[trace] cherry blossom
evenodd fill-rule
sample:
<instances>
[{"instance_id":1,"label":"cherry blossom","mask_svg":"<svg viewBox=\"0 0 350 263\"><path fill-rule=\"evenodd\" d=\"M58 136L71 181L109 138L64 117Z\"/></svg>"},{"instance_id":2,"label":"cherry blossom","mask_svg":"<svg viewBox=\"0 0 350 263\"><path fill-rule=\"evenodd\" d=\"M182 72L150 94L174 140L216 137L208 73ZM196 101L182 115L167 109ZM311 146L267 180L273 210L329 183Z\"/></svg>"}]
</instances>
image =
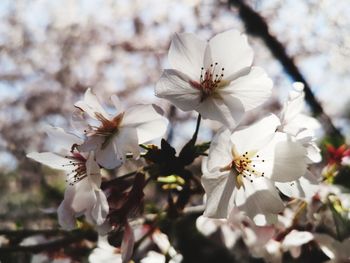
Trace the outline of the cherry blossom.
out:
<instances>
[{"instance_id":1,"label":"cherry blossom","mask_svg":"<svg viewBox=\"0 0 350 263\"><path fill-rule=\"evenodd\" d=\"M320 150L315 142L315 130L319 129L320 125L317 120L302 113L304 106L304 100L305 94L303 90L305 86L301 83L297 82L293 84L293 90L289 92L288 100L284 104L280 116L281 124L279 127L279 131L287 133L294 136L305 148L307 152L308 163L316 163L321 161L321 157ZM308 200L316 193L319 183L319 179L308 170L304 175L297 180L285 183L281 182L276 182L276 185L281 192L287 196L297 198Z\"/></svg>"},{"instance_id":2,"label":"cherry blossom","mask_svg":"<svg viewBox=\"0 0 350 263\"><path fill-rule=\"evenodd\" d=\"M49 138L54 138L57 145L57 152L41 152L43 153L34 152L27 154L27 157L50 167L54 169L63 170L67 173L67 180L68 185L65 194L64 199L58 209L58 217L60 225L67 229L71 229L75 227L75 217L84 214L89 222L99 225L103 224L106 218L109 208L106 197L102 190L100 189L101 181L100 169L94 158L94 153L85 153L77 151L77 146L84 141L75 135L67 133L62 129L58 128L49 128L47 131Z\"/></svg>"},{"instance_id":3,"label":"cherry blossom","mask_svg":"<svg viewBox=\"0 0 350 263\"><path fill-rule=\"evenodd\" d=\"M110 169L121 166L125 161L127 153L132 153L134 158L138 158L140 151L138 145L160 137L165 133L168 123L167 119L163 117L161 109L155 105L137 105L123 110L120 102L117 96L113 95L111 99L116 109L116 113L112 115L108 113L101 105L94 93L89 89L85 92L84 100L76 102L75 106L88 115L92 119L83 120L79 120L80 124L86 122L85 133L87 138L79 148L82 151L95 151L96 159L99 164L105 168Z\"/></svg>"},{"instance_id":4,"label":"cherry blossom","mask_svg":"<svg viewBox=\"0 0 350 263\"><path fill-rule=\"evenodd\" d=\"M236 207L243 211L259 225L267 224L276 220L276 215L283 210L284 205L274 185L274 182L289 182L294 181L306 173L306 151L304 147L290 135L275 131L280 124L279 119L274 115L270 115L250 126L250 127L238 130L232 133L226 129L221 129L213 139L209 150L209 154L208 158L203 160L202 167L202 182L207 195L206 209L204 215L209 217L218 218L227 218L231 210Z\"/></svg>"},{"instance_id":5,"label":"cherry blossom","mask_svg":"<svg viewBox=\"0 0 350 263\"><path fill-rule=\"evenodd\" d=\"M176 34L171 43L168 56L171 69L165 69L155 88L156 96L167 99L180 109L185 111L196 110L205 118L218 121L230 128L235 127L241 120L245 112L253 109L259 106L263 103L270 97L272 86L272 82L268 77L263 69L258 67L252 67L253 52L247 41L246 36L235 30L231 30L216 35L207 42L198 38L194 35L188 33Z\"/></svg>"}]
</instances>

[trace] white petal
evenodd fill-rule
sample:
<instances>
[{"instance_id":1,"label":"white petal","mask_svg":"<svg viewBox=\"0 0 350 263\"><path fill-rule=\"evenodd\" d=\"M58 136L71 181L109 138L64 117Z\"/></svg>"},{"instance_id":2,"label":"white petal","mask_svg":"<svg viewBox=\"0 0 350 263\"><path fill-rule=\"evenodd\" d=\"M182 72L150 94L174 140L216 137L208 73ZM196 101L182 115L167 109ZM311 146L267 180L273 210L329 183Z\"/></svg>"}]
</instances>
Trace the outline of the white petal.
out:
<instances>
[{"instance_id":1,"label":"white petal","mask_svg":"<svg viewBox=\"0 0 350 263\"><path fill-rule=\"evenodd\" d=\"M87 210L91 210L94 206L97 200L95 192L89 181L89 180L84 179L71 186L66 187L65 198L66 200L66 195L70 196L71 195L73 196L71 204L71 208L77 213L82 213L86 211Z\"/></svg>"},{"instance_id":2,"label":"white petal","mask_svg":"<svg viewBox=\"0 0 350 263\"><path fill-rule=\"evenodd\" d=\"M262 177L258 177L250 181L250 179L243 179L244 186L236 190L235 197L235 203L239 208L241 210L246 212L246 213L251 219L255 219L255 217L260 214L266 216L272 215L276 215L284 209L283 203L276 189L273 185L270 180ZM259 223L255 220L253 220L257 223Z\"/></svg>"},{"instance_id":3,"label":"white petal","mask_svg":"<svg viewBox=\"0 0 350 263\"><path fill-rule=\"evenodd\" d=\"M121 102L118 97L119 96L113 95L111 96L111 100L113 104L117 111L115 114L115 115L119 114L124 111L124 108Z\"/></svg>"},{"instance_id":4,"label":"white petal","mask_svg":"<svg viewBox=\"0 0 350 263\"><path fill-rule=\"evenodd\" d=\"M305 175L301 177L297 180L292 182L287 182L283 183L277 182L275 184L278 189L285 195L289 197L298 198L309 200L311 198L312 198L319 188L319 183L316 177L312 175L308 170Z\"/></svg>"},{"instance_id":5,"label":"white petal","mask_svg":"<svg viewBox=\"0 0 350 263\"><path fill-rule=\"evenodd\" d=\"M88 127L88 124L84 117L84 113L80 110L79 109L75 109L72 114L71 116L70 123L73 129L79 133L79 134L83 134L85 129L86 131Z\"/></svg>"},{"instance_id":6,"label":"white petal","mask_svg":"<svg viewBox=\"0 0 350 263\"><path fill-rule=\"evenodd\" d=\"M189 82L190 81L189 77L175 70L164 70L163 74L157 83L155 89L155 93L157 97L168 99L172 103L179 108L184 111L189 111L194 109L200 102L200 91L192 87Z\"/></svg>"},{"instance_id":7,"label":"white petal","mask_svg":"<svg viewBox=\"0 0 350 263\"><path fill-rule=\"evenodd\" d=\"M300 143L296 141L290 136L284 133L276 132L273 138L268 145L258 152L259 158L253 160L256 170L260 172L264 172L265 176L270 179L277 182L289 182L294 181L298 179L305 174L307 165L306 162L306 150Z\"/></svg>"},{"instance_id":8,"label":"white petal","mask_svg":"<svg viewBox=\"0 0 350 263\"><path fill-rule=\"evenodd\" d=\"M207 159L207 167L210 172L213 172L214 170L218 170L230 164L233 160L231 151L232 147L232 144L230 140L230 134L231 134L229 130L225 128L221 128L216 134L212 140L211 145L210 143L209 155ZM203 161L204 163L204 158Z\"/></svg>"},{"instance_id":9,"label":"white petal","mask_svg":"<svg viewBox=\"0 0 350 263\"><path fill-rule=\"evenodd\" d=\"M99 190L101 191L95 191L96 197L97 199L95 204L91 211L91 215L97 225L102 225L105 221L109 211L109 207L107 199L103 191Z\"/></svg>"},{"instance_id":10,"label":"white petal","mask_svg":"<svg viewBox=\"0 0 350 263\"><path fill-rule=\"evenodd\" d=\"M226 220L209 218L204 216L199 216L196 221L196 227L203 235L208 236L209 236L218 230L218 227L222 225L226 222Z\"/></svg>"},{"instance_id":11,"label":"white petal","mask_svg":"<svg viewBox=\"0 0 350 263\"><path fill-rule=\"evenodd\" d=\"M166 257L164 255L154 251L148 251L147 256L141 259L140 263L166 263ZM170 259L169 263L172 261Z\"/></svg>"},{"instance_id":12,"label":"white petal","mask_svg":"<svg viewBox=\"0 0 350 263\"><path fill-rule=\"evenodd\" d=\"M218 34L212 38L209 42L210 52L213 63L218 63L219 68L224 68L225 75L225 79L228 78L232 75L236 74L243 69L251 66L253 58L253 52L247 41L247 37L236 30L230 30L222 33Z\"/></svg>"},{"instance_id":13,"label":"white petal","mask_svg":"<svg viewBox=\"0 0 350 263\"><path fill-rule=\"evenodd\" d=\"M223 173L219 172L215 172L213 173L207 173L203 174L201 180L207 196L206 203L206 207L204 212L204 216L212 218L227 218L229 212L232 208L233 202L233 191L235 186L235 182L234 175L228 172Z\"/></svg>"},{"instance_id":14,"label":"white petal","mask_svg":"<svg viewBox=\"0 0 350 263\"><path fill-rule=\"evenodd\" d=\"M307 158L309 159L309 163L318 163L322 161L322 157L320 148L314 143L312 142L307 146L306 151L307 149Z\"/></svg>"},{"instance_id":15,"label":"white petal","mask_svg":"<svg viewBox=\"0 0 350 263\"><path fill-rule=\"evenodd\" d=\"M95 113L99 113L102 114L105 118L109 118L109 116L102 106L101 105L96 96L91 90L90 88L85 92L84 99L84 100L76 102L75 105L78 108L82 110L88 114L91 117L96 119Z\"/></svg>"},{"instance_id":16,"label":"white petal","mask_svg":"<svg viewBox=\"0 0 350 263\"><path fill-rule=\"evenodd\" d=\"M291 248L295 247L299 247L310 242L310 241L314 239L314 237L312 233L306 231L302 231L292 230L284 239L282 243L282 245L285 251L286 251Z\"/></svg>"},{"instance_id":17,"label":"white petal","mask_svg":"<svg viewBox=\"0 0 350 263\"><path fill-rule=\"evenodd\" d=\"M207 98L196 107L195 109L201 114L203 118L208 119L219 121L227 127L231 129L237 126L237 125L242 118L244 113L244 108L241 102L237 98L227 96L222 98L220 97L212 96Z\"/></svg>"},{"instance_id":18,"label":"white petal","mask_svg":"<svg viewBox=\"0 0 350 263\"><path fill-rule=\"evenodd\" d=\"M113 169L122 165L123 161L123 157L119 155L119 153L117 147L116 141L113 137L103 148L102 144L97 148L95 152L96 160L101 166L107 169Z\"/></svg>"},{"instance_id":19,"label":"white petal","mask_svg":"<svg viewBox=\"0 0 350 263\"><path fill-rule=\"evenodd\" d=\"M92 153L90 153L87 159L86 163L86 167L88 178L87 178L90 182L90 184L95 188L93 189L98 190L100 187L101 183L101 179L100 168L97 163L94 159L94 154Z\"/></svg>"},{"instance_id":20,"label":"white petal","mask_svg":"<svg viewBox=\"0 0 350 263\"><path fill-rule=\"evenodd\" d=\"M288 124L290 122L298 115L301 113L304 107L304 99L305 95L302 89L300 90L295 90L297 89L290 91L288 100L284 105L280 114L281 118L282 125Z\"/></svg>"},{"instance_id":21,"label":"white petal","mask_svg":"<svg viewBox=\"0 0 350 263\"><path fill-rule=\"evenodd\" d=\"M89 136L84 142L84 143L78 146L78 150L81 152L88 152L93 151L99 148L102 144L104 140L104 137L100 136Z\"/></svg>"},{"instance_id":22,"label":"white petal","mask_svg":"<svg viewBox=\"0 0 350 263\"><path fill-rule=\"evenodd\" d=\"M155 231L152 235L152 239L156 245L157 245L161 252L165 254L168 253L168 252L171 247L171 245L167 235L159 231Z\"/></svg>"},{"instance_id":23,"label":"white petal","mask_svg":"<svg viewBox=\"0 0 350 263\"><path fill-rule=\"evenodd\" d=\"M272 81L267 75L263 69L258 67L252 67L249 73L238 78L233 81L227 86L219 90L222 96L226 96L229 94L233 97L239 99L244 107L245 111L251 110L259 106L265 102L270 98L273 85Z\"/></svg>"},{"instance_id":24,"label":"white petal","mask_svg":"<svg viewBox=\"0 0 350 263\"><path fill-rule=\"evenodd\" d=\"M47 126L45 130L49 138L54 144L58 150L66 150L66 152L69 152L74 144L78 145L83 143L83 139L82 139L75 135L66 132L61 128L49 126Z\"/></svg>"},{"instance_id":25,"label":"white petal","mask_svg":"<svg viewBox=\"0 0 350 263\"><path fill-rule=\"evenodd\" d=\"M125 161L127 152L128 153L132 153L134 158L136 159L139 157L140 151L138 143L137 132L138 131L134 128L130 127L121 127L114 139L115 143L117 147L118 155L122 157L123 161L124 163Z\"/></svg>"},{"instance_id":26,"label":"white petal","mask_svg":"<svg viewBox=\"0 0 350 263\"><path fill-rule=\"evenodd\" d=\"M54 153L48 152L44 152L40 153L36 152L33 152L26 155L27 157L50 167L54 169L64 170L71 171L73 167L68 165L70 160L60 155Z\"/></svg>"},{"instance_id":27,"label":"white petal","mask_svg":"<svg viewBox=\"0 0 350 263\"><path fill-rule=\"evenodd\" d=\"M125 111L122 123L123 126L131 126L136 128L138 139L138 143L141 144L162 136L163 136L167 129L168 121L165 117L162 116L163 114L162 110L156 105L137 105Z\"/></svg>"},{"instance_id":28,"label":"white petal","mask_svg":"<svg viewBox=\"0 0 350 263\"><path fill-rule=\"evenodd\" d=\"M66 230L71 230L75 228L76 226L75 213L65 201L62 201L57 211L58 217L58 221L61 227Z\"/></svg>"},{"instance_id":29,"label":"white petal","mask_svg":"<svg viewBox=\"0 0 350 263\"><path fill-rule=\"evenodd\" d=\"M239 130L235 132L231 135L231 140L234 145L239 153L242 154L247 151L259 150L270 142L274 135L277 127L281 124L277 116L272 114L268 116L251 125L247 128Z\"/></svg>"},{"instance_id":30,"label":"white petal","mask_svg":"<svg viewBox=\"0 0 350 263\"><path fill-rule=\"evenodd\" d=\"M207 45L206 41L199 39L193 34L184 33L182 34L176 34L172 40L170 47L168 56L170 65L176 70L180 71L186 74L193 80L198 81L200 77L201 73L201 67L203 67L204 57L205 50Z\"/></svg>"}]
</instances>

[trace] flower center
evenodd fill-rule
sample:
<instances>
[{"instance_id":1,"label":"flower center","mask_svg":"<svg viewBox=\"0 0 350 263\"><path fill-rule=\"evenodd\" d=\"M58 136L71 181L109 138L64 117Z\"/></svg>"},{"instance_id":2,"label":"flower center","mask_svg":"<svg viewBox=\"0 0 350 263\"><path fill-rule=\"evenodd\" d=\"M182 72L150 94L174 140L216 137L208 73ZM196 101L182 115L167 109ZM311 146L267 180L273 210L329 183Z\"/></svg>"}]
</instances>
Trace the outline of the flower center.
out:
<instances>
[{"instance_id":1,"label":"flower center","mask_svg":"<svg viewBox=\"0 0 350 263\"><path fill-rule=\"evenodd\" d=\"M246 152L242 155L238 153L234 145L232 148L232 155L233 159L231 163L225 167L221 168L220 171L224 171L235 170L238 174L236 177L236 186L239 190L241 186L244 186L243 182L243 178L248 178L252 183L254 179L254 178L258 176L260 176L264 177L265 173L263 172L257 171L255 167L257 162L265 162L265 160L260 158L260 156L256 154L257 152L258 151L254 151Z\"/></svg>"},{"instance_id":2,"label":"flower center","mask_svg":"<svg viewBox=\"0 0 350 263\"><path fill-rule=\"evenodd\" d=\"M91 131L87 132L85 131L87 135L87 136L98 135L96 136L101 136L105 138L102 144L101 148L104 149L108 144L113 137L118 131L120 125L122 121L124 115L124 111L110 120L106 118L100 113L95 113L95 115L98 121L102 124L98 127L91 126Z\"/></svg>"},{"instance_id":3,"label":"flower center","mask_svg":"<svg viewBox=\"0 0 350 263\"><path fill-rule=\"evenodd\" d=\"M78 182L87 177L86 160L80 153L72 151L72 155L70 156L65 156L65 158L70 159L69 163L61 166L71 166L74 168L73 169L67 176L66 182L69 182L70 185L73 185Z\"/></svg>"},{"instance_id":4,"label":"flower center","mask_svg":"<svg viewBox=\"0 0 350 263\"><path fill-rule=\"evenodd\" d=\"M199 82L190 80L190 83L192 87L201 91L201 102L203 101L215 92L215 91L218 87L223 86L224 68L221 68L221 72L217 67L218 63L216 62L213 64L211 64L209 69L204 69L202 66L201 71L201 73Z\"/></svg>"}]
</instances>

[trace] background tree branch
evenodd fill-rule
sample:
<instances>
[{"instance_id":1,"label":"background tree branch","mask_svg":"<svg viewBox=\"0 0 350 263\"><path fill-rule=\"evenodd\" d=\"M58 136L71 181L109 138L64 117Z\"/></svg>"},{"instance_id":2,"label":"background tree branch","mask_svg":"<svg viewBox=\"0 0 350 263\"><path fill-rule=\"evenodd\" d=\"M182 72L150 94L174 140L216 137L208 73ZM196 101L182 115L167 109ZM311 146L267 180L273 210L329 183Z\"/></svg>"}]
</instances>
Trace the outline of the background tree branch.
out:
<instances>
[{"instance_id":1,"label":"background tree branch","mask_svg":"<svg viewBox=\"0 0 350 263\"><path fill-rule=\"evenodd\" d=\"M315 116L318 117L324 126L327 133L332 136L343 137L339 129L335 127L331 119L324 111L322 106L313 93L309 84L296 65L292 57L288 55L283 45L269 31L268 25L262 16L256 12L247 4L242 0L229 0L229 7L234 6L238 8L240 16L245 25L247 32L262 39L273 55L283 66L287 74L295 81L301 82L304 84L305 98Z\"/></svg>"}]
</instances>

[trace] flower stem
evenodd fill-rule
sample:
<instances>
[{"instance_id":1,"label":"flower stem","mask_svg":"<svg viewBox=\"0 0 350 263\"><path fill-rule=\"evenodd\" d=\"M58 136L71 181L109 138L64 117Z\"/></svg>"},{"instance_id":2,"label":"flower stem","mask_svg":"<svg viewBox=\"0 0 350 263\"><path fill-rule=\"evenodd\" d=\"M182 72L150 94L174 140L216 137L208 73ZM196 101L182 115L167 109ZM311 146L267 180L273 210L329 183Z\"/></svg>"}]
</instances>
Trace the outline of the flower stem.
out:
<instances>
[{"instance_id":1,"label":"flower stem","mask_svg":"<svg viewBox=\"0 0 350 263\"><path fill-rule=\"evenodd\" d=\"M197 139L198 134L201 120L201 115L199 114L197 119L196 128L194 133L192 137L193 144L195 144L195 143Z\"/></svg>"}]
</instances>

